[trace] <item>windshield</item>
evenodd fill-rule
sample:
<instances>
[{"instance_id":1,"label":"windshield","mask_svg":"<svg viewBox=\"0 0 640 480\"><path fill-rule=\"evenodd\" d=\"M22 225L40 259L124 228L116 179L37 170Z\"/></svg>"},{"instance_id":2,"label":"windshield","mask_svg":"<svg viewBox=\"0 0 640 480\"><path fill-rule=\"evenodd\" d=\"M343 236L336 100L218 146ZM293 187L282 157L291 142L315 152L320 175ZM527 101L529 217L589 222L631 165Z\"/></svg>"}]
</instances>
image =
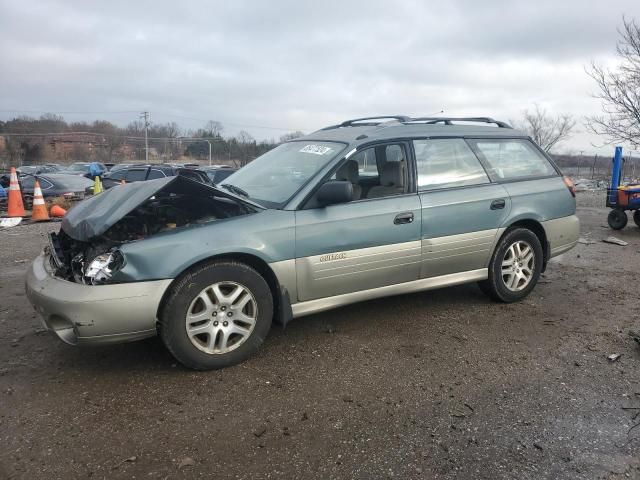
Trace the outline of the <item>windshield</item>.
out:
<instances>
[{"instance_id":1,"label":"windshield","mask_svg":"<svg viewBox=\"0 0 640 480\"><path fill-rule=\"evenodd\" d=\"M280 207L293 196L303 185L341 152L346 146L341 143L312 141L298 141L282 144L251 162L221 182L221 186L232 185L229 189L236 187L234 194L240 189L247 193L250 199L269 207Z\"/></svg>"}]
</instances>

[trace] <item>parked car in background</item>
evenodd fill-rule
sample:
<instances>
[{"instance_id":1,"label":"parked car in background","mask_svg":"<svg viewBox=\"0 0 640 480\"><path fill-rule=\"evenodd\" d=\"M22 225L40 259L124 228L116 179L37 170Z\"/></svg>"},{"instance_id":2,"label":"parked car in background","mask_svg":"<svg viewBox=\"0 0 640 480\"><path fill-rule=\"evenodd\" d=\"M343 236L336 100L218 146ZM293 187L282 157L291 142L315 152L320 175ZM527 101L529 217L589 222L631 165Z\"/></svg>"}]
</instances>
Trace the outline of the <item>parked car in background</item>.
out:
<instances>
[{"instance_id":1,"label":"parked car in background","mask_svg":"<svg viewBox=\"0 0 640 480\"><path fill-rule=\"evenodd\" d=\"M230 167L210 166L206 166L199 169L206 173L213 184L218 184L237 171L238 170Z\"/></svg>"},{"instance_id":2,"label":"parked car in background","mask_svg":"<svg viewBox=\"0 0 640 480\"><path fill-rule=\"evenodd\" d=\"M550 259L575 247L580 229L573 186L551 159L526 134L490 118L446 118L394 116L349 120L282 144L241 168L218 187L209 187L180 176L118 187L80 203L66 215L59 233L50 236L50 248L35 260L27 275L26 294L50 330L66 343L83 345L123 342L159 335L170 352L184 365L197 369L220 368L240 362L259 349L274 320L285 325L289 320L364 300L474 282L493 299L505 303L520 301L532 292Z\"/></svg>"},{"instance_id":3,"label":"parked car in background","mask_svg":"<svg viewBox=\"0 0 640 480\"><path fill-rule=\"evenodd\" d=\"M87 177L93 179L97 175L102 176L107 171L107 167L103 163L97 162L91 162L87 163L83 162L75 162L65 169L60 172L63 173L77 175L83 175ZM94 175L91 170L93 164L96 169L96 174Z\"/></svg>"},{"instance_id":4,"label":"parked car in background","mask_svg":"<svg viewBox=\"0 0 640 480\"><path fill-rule=\"evenodd\" d=\"M78 201L84 199L86 195L86 188L93 185L92 181L82 176L57 173L38 175L23 175L19 177L20 186L23 196L27 201L33 197L35 179L37 178L40 184L44 198L53 197L58 197L60 196L72 201Z\"/></svg>"},{"instance_id":5,"label":"parked car in background","mask_svg":"<svg viewBox=\"0 0 640 480\"><path fill-rule=\"evenodd\" d=\"M108 189L116 185L121 184L123 180L127 183L151 180L178 175L183 175L205 184L211 183L207 174L201 170L190 168L176 167L171 165L157 164L149 164L145 165L132 165L106 173L102 179L103 188Z\"/></svg>"},{"instance_id":6,"label":"parked car in background","mask_svg":"<svg viewBox=\"0 0 640 480\"><path fill-rule=\"evenodd\" d=\"M46 165L24 165L16 168L17 174L28 174L35 175L47 173L52 173L60 171L57 167L52 166L44 164Z\"/></svg>"}]
</instances>

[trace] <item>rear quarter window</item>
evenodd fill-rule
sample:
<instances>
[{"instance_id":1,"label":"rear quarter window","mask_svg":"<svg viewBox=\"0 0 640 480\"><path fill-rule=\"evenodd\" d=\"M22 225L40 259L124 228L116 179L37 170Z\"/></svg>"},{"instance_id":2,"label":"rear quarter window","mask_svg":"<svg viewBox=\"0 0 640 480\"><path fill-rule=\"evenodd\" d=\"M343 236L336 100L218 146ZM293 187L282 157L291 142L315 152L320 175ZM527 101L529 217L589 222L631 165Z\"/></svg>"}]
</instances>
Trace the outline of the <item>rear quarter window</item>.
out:
<instances>
[{"instance_id":1,"label":"rear quarter window","mask_svg":"<svg viewBox=\"0 0 640 480\"><path fill-rule=\"evenodd\" d=\"M167 176L161 170L155 169L151 169L150 171L147 179L150 180L155 179L164 178Z\"/></svg>"},{"instance_id":2,"label":"rear quarter window","mask_svg":"<svg viewBox=\"0 0 640 480\"><path fill-rule=\"evenodd\" d=\"M542 177L559 175L548 160L530 141L522 139L474 139L469 141L479 157L483 159L489 168L490 173L494 180L502 180L521 179L531 177Z\"/></svg>"},{"instance_id":3,"label":"rear quarter window","mask_svg":"<svg viewBox=\"0 0 640 480\"><path fill-rule=\"evenodd\" d=\"M129 170L127 173L125 178L127 182L144 181L146 177L146 173L147 173L146 169L136 169L132 170Z\"/></svg>"}]
</instances>

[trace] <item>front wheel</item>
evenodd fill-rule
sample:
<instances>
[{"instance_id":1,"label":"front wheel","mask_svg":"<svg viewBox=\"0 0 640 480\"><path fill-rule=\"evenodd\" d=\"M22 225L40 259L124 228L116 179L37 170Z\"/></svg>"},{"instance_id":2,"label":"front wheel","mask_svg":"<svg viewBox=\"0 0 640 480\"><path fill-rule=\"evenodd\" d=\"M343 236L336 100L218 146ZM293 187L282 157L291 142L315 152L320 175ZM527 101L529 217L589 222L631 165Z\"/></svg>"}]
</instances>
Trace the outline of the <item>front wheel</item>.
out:
<instances>
[{"instance_id":1,"label":"front wheel","mask_svg":"<svg viewBox=\"0 0 640 480\"><path fill-rule=\"evenodd\" d=\"M200 370L223 368L243 361L256 351L263 342L270 328L273 314L273 300L269 286L261 275L248 265L236 261L222 260L209 263L185 274L172 285L161 312L159 328L161 337L167 348L178 361L189 368Z\"/></svg>"},{"instance_id":2,"label":"front wheel","mask_svg":"<svg viewBox=\"0 0 640 480\"><path fill-rule=\"evenodd\" d=\"M633 216L634 223L639 227L640 227L640 210L635 210Z\"/></svg>"},{"instance_id":3,"label":"front wheel","mask_svg":"<svg viewBox=\"0 0 640 480\"><path fill-rule=\"evenodd\" d=\"M481 290L495 300L507 303L515 302L524 298L533 290L539 278L543 263L543 253L540 241L532 231L524 228L516 228L506 232L498 244L495 250L489 266L488 279L478 283Z\"/></svg>"},{"instance_id":4,"label":"front wheel","mask_svg":"<svg viewBox=\"0 0 640 480\"><path fill-rule=\"evenodd\" d=\"M608 224L612 229L617 230L621 230L627 225L628 219L625 211L617 208L611 210L607 218Z\"/></svg>"}]
</instances>

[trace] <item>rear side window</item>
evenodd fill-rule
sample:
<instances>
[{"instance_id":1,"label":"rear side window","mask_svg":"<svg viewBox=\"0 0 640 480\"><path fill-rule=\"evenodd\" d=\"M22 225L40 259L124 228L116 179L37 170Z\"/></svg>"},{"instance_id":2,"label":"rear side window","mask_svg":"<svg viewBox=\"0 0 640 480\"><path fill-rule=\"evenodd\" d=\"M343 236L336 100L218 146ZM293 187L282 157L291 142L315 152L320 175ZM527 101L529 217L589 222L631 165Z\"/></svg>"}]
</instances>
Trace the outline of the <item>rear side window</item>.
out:
<instances>
[{"instance_id":1,"label":"rear side window","mask_svg":"<svg viewBox=\"0 0 640 480\"><path fill-rule=\"evenodd\" d=\"M417 140L413 141L416 157L419 190L426 190L456 187L489 183L489 179L484 169L475 155L463 139L435 139L431 140Z\"/></svg>"},{"instance_id":2,"label":"rear side window","mask_svg":"<svg viewBox=\"0 0 640 480\"><path fill-rule=\"evenodd\" d=\"M148 180L155 179L164 178L166 175L161 170L155 169L151 169L148 176Z\"/></svg>"},{"instance_id":3,"label":"rear side window","mask_svg":"<svg viewBox=\"0 0 640 480\"><path fill-rule=\"evenodd\" d=\"M146 177L146 169L134 169L128 171L125 178L127 182L144 181Z\"/></svg>"},{"instance_id":4,"label":"rear side window","mask_svg":"<svg viewBox=\"0 0 640 480\"><path fill-rule=\"evenodd\" d=\"M50 182L44 179L40 178L39 181L40 185L42 190L46 190L52 188L53 186L54 185Z\"/></svg>"},{"instance_id":5,"label":"rear side window","mask_svg":"<svg viewBox=\"0 0 640 480\"><path fill-rule=\"evenodd\" d=\"M470 141L480 156L484 158L496 180L504 180L557 175L556 171L547 159L528 140L518 139L476 139Z\"/></svg>"},{"instance_id":6,"label":"rear side window","mask_svg":"<svg viewBox=\"0 0 640 480\"><path fill-rule=\"evenodd\" d=\"M122 171L118 171L109 174L108 178L114 180L121 180L124 178L126 171L124 170L120 170Z\"/></svg>"}]
</instances>

